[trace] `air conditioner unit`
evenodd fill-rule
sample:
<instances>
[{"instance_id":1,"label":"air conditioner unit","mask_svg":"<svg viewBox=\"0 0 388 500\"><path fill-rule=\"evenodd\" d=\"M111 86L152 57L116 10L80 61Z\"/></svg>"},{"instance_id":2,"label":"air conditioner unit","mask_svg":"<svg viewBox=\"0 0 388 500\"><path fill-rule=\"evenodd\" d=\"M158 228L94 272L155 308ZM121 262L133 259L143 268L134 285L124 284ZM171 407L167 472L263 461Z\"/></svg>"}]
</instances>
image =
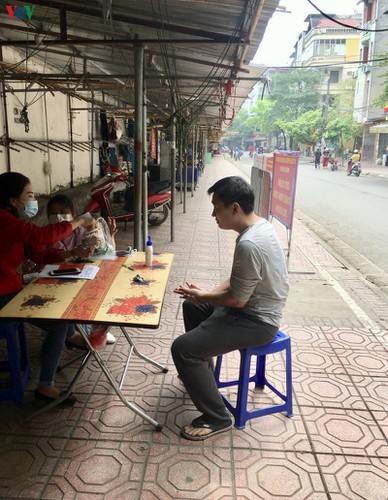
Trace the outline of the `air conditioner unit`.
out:
<instances>
[{"instance_id":1,"label":"air conditioner unit","mask_svg":"<svg viewBox=\"0 0 388 500\"><path fill-rule=\"evenodd\" d=\"M356 70L352 72L352 76L353 78L357 78L358 76L358 70Z\"/></svg>"},{"instance_id":2,"label":"air conditioner unit","mask_svg":"<svg viewBox=\"0 0 388 500\"><path fill-rule=\"evenodd\" d=\"M366 73L370 71L369 67L367 65L363 65L361 68L361 71L364 73Z\"/></svg>"}]
</instances>

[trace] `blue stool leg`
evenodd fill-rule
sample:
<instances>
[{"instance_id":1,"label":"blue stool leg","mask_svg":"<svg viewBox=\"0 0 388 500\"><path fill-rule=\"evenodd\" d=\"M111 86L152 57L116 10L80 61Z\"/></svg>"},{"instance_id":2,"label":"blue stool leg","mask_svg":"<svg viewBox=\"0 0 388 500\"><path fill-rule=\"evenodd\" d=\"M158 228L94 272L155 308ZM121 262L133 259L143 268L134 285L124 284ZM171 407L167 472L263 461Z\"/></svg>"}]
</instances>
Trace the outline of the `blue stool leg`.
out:
<instances>
[{"instance_id":1,"label":"blue stool leg","mask_svg":"<svg viewBox=\"0 0 388 500\"><path fill-rule=\"evenodd\" d=\"M287 406L287 416L292 418L293 414L293 407L292 384L292 365L291 344L290 339L288 339L286 350L286 384Z\"/></svg>"},{"instance_id":2,"label":"blue stool leg","mask_svg":"<svg viewBox=\"0 0 388 500\"><path fill-rule=\"evenodd\" d=\"M247 410L247 403L249 386L251 354L245 349L241 349L240 352L241 359L240 364L240 369L239 378L237 399L234 417L235 417L235 427L239 429L243 429L249 416Z\"/></svg>"},{"instance_id":3,"label":"blue stool leg","mask_svg":"<svg viewBox=\"0 0 388 500\"><path fill-rule=\"evenodd\" d=\"M220 374L222 362L222 355L217 357L216 364L214 372L214 376L218 387L219 387L220 379Z\"/></svg>"},{"instance_id":4,"label":"blue stool leg","mask_svg":"<svg viewBox=\"0 0 388 500\"><path fill-rule=\"evenodd\" d=\"M255 387L259 388L264 389L265 385L265 381L266 359L266 355L258 355L256 361Z\"/></svg>"}]
</instances>

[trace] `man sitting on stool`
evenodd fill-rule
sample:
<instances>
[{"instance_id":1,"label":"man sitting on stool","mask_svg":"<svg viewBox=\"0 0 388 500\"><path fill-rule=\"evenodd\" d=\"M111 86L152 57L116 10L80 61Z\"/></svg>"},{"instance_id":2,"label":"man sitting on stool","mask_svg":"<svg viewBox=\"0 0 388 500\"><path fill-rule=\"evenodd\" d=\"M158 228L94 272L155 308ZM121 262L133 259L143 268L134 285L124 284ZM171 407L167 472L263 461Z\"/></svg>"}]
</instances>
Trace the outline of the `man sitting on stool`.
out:
<instances>
[{"instance_id":1,"label":"man sitting on stool","mask_svg":"<svg viewBox=\"0 0 388 500\"><path fill-rule=\"evenodd\" d=\"M289 287L287 269L283 250L271 224L254 213L254 193L249 184L239 177L234 176L221 179L208 190L208 194L212 194L213 216L221 229L236 231L239 235L236 241L231 277L208 293L194 284L179 287L174 291L187 300L183 301L183 312L186 334L179 336L172 344L172 354L179 375L195 406L203 414L181 429L181 435L188 440L203 440L230 429L233 424L218 389L213 373L212 358L235 350L268 344L274 339L278 330Z\"/></svg>"}]
</instances>

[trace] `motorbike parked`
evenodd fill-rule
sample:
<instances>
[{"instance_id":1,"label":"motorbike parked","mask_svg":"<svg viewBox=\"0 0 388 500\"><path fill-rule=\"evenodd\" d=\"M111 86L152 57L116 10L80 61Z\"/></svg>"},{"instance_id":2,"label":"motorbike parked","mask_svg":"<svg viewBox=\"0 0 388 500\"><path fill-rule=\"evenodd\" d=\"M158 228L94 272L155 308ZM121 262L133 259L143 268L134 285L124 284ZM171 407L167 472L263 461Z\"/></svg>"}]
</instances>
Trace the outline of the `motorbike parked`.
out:
<instances>
[{"instance_id":1,"label":"motorbike parked","mask_svg":"<svg viewBox=\"0 0 388 500\"><path fill-rule=\"evenodd\" d=\"M358 177L361 173L362 172L361 167L361 163L359 162L355 162L351 165L350 170L348 167L348 171L347 175L349 176L353 174Z\"/></svg>"},{"instance_id":2,"label":"motorbike parked","mask_svg":"<svg viewBox=\"0 0 388 500\"><path fill-rule=\"evenodd\" d=\"M89 192L90 198L84 211L92 213L100 213L105 218L110 217L114 218L117 222L127 222L134 219L134 187L131 182L129 175L118 167L112 165L108 162L102 163L102 169L105 175L94 183ZM148 222L150 225L157 226L165 222L171 209L171 184L167 181L149 181L148 186Z\"/></svg>"}]
</instances>

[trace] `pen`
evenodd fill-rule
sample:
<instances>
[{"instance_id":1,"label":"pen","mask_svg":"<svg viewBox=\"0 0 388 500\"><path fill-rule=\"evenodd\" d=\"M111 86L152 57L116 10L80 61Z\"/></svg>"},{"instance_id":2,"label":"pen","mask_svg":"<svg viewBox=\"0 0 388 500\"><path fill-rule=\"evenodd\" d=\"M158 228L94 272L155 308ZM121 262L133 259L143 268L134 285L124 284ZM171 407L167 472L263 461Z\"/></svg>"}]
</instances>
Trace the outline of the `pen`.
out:
<instances>
[{"instance_id":1,"label":"pen","mask_svg":"<svg viewBox=\"0 0 388 500\"><path fill-rule=\"evenodd\" d=\"M136 270L128 265L124 264L122 264L122 268L123 267L132 271L134 271Z\"/></svg>"}]
</instances>

